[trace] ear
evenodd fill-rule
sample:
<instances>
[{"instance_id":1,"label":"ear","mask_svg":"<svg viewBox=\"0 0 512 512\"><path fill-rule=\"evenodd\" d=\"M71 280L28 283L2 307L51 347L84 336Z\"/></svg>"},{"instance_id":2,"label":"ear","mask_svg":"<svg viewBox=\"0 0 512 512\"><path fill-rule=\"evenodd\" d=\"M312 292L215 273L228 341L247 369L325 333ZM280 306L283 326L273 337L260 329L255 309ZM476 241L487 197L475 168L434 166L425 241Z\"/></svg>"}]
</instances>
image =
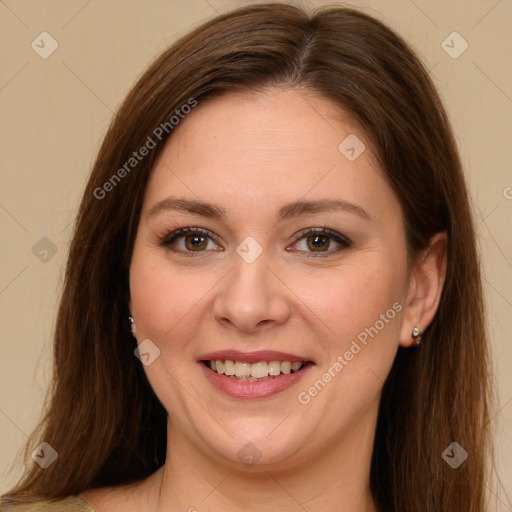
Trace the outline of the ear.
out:
<instances>
[{"instance_id":1,"label":"ear","mask_svg":"<svg viewBox=\"0 0 512 512\"><path fill-rule=\"evenodd\" d=\"M419 256L410 274L406 306L400 336L400 346L409 347L415 344L412 334L414 327L418 327L421 331L425 331L432 321L438 308L446 275L447 259L447 243L448 239L446 231L436 234L431 238L429 245Z\"/></svg>"}]
</instances>

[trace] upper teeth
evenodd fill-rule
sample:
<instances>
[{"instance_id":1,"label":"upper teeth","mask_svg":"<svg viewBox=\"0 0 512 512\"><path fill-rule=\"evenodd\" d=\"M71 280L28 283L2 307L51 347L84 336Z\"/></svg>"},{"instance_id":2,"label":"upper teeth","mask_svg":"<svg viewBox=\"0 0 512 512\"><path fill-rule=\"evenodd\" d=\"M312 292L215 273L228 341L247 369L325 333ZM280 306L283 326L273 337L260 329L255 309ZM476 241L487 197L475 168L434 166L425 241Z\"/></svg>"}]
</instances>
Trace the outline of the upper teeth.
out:
<instances>
[{"instance_id":1,"label":"upper teeth","mask_svg":"<svg viewBox=\"0 0 512 512\"><path fill-rule=\"evenodd\" d=\"M210 368L220 374L225 374L229 376L263 378L269 376L277 376L281 373L288 374L292 371L298 371L304 364L304 362L287 362L275 361L250 363L227 360L210 360Z\"/></svg>"}]
</instances>

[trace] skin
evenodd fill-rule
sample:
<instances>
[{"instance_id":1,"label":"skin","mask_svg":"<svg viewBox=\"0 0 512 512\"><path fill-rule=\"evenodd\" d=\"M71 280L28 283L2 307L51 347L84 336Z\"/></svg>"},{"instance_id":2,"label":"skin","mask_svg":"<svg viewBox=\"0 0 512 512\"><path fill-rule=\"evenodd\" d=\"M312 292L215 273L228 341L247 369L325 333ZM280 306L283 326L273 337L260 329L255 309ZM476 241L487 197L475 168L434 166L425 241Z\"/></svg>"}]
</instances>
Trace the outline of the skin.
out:
<instances>
[{"instance_id":1,"label":"skin","mask_svg":"<svg viewBox=\"0 0 512 512\"><path fill-rule=\"evenodd\" d=\"M81 495L98 511L193 511L377 511L369 493L369 473L380 394L399 345L413 347L412 328L427 328L437 309L446 269L446 234L437 234L415 263L408 266L403 216L398 200L376 164L363 130L330 101L295 89L272 89L260 94L231 93L198 105L176 129L159 158L148 182L130 270L130 310L135 320L137 342L149 339L160 349L160 356L144 369L155 392L169 413L167 462L164 467L144 481L129 487L89 490ZM289 389L263 400L229 398L210 384L196 360L204 353L224 349L251 351L267 349L293 353L316 363L307 376ZM395 303L401 308L368 342L307 405L299 402L298 393L306 391L350 348L357 335L376 323ZM277 222L276 211L289 201L337 198L357 205L368 213L369 220L346 210L313 213ZM216 204L227 212L223 222L185 212L163 210L152 216L147 213L154 205L172 195ZM170 248L160 245L165 236L181 227L209 229L215 239L206 238L203 250L187 257L186 235L179 238ZM293 235L304 229L324 226L352 240L351 247L343 247L332 238L319 240L325 252L318 255L309 234L295 242ZM349 161L337 146L351 133L366 143L366 150L354 161ZM246 263L235 250L247 236L255 238L263 252L253 263ZM250 441L262 455L257 464L246 467L236 454Z\"/></svg>"}]
</instances>

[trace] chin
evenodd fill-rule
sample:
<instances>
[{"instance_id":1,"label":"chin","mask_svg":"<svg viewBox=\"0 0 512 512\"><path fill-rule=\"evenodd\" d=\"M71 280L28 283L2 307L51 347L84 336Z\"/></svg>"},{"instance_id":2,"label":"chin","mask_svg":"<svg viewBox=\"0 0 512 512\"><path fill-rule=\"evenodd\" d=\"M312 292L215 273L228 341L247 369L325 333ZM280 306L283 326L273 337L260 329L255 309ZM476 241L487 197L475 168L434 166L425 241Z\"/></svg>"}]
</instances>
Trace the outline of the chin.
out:
<instances>
[{"instance_id":1,"label":"chin","mask_svg":"<svg viewBox=\"0 0 512 512\"><path fill-rule=\"evenodd\" d=\"M305 431L304 425L289 424L286 429L279 431L286 414L278 418L249 418L237 419L230 423L223 423L224 430L217 425L216 434L212 436L213 430L199 434L210 451L216 454L219 459L225 462L234 469L269 470L270 466L274 469L284 469L295 466L301 458L307 459L305 455L299 456L304 445Z\"/></svg>"}]
</instances>

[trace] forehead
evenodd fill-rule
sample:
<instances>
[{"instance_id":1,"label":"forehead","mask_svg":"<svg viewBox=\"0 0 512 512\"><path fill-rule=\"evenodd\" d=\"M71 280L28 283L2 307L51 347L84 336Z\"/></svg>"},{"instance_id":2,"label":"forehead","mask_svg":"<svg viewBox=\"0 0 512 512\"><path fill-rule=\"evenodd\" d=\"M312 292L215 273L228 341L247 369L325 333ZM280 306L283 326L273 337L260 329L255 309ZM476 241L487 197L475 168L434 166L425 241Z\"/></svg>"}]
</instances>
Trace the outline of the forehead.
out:
<instances>
[{"instance_id":1,"label":"forehead","mask_svg":"<svg viewBox=\"0 0 512 512\"><path fill-rule=\"evenodd\" d=\"M329 196L366 204L371 209L398 207L398 203L384 177L384 173L377 167L369 143L359 125L331 101L295 89L277 90L257 94L231 93L201 103L187 116L173 132L155 165L148 184L145 197L146 210L169 195L175 195L222 204L228 212L232 208L235 212L277 210L282 204L303 198L312 199Z\"/></svg>"},{"instance_id":2,"label":"forehead","mask_svg":"<svg viewBox=\"0 0 512 512\"><path fill-rule=\"evenodd\" d=\"M175 130L166 147L176 158L182 156L180 149L186 149L192 145L200 146L203 151L186 154L188 160L194 159L203 160L206 154L211 158L217 156L237 158L241 154L246 157L255 157L258 161L264 157L263 165L267 161L293 159L294 153L299 158L304 156L321 153L336 158L339 154L338 144L341 136L358 133L360 139L366 138L357 122L341 110L338 105L329 100L298 89L270 89L262 93L227 93L199 104ZM246 161L246 167L255 161Z\"/></svg>"}]
</instances>

